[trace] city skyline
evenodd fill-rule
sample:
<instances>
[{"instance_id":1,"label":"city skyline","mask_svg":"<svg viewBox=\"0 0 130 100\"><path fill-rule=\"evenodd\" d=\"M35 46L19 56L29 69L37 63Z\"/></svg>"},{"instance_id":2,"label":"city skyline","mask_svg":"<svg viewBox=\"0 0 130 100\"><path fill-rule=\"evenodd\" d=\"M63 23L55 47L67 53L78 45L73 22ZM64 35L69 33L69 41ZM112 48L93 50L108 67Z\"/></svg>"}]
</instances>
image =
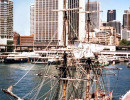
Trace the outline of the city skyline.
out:
<instances>
[{"instance_id":1,"label":"city skyline","mask_svg":"<svg viewBox=\"0 0 130 100\"><path fill-rule=\"evenodd\" d=\"M15 1L13 0L14 4L14 31L16 31L21 35L30 35L30 6L33 2L34 4L34 0L21 0L23 1L15 0ZM129 0L125 0L125 2L121 0L108 0L110 1L104 0L96 0L99 1L101 4L101 10L103 10L103 11L100 16L101 16L102 21L106 21L107 19L107 10L111 10L115 9L117 12L117 20L122 22L124 10L128 10L130 5L129 4L130 1ZM94 0L89 0L92 1L96 1ZM88 0L84 0L86 1Z\"/></svg>"}]
</instances>

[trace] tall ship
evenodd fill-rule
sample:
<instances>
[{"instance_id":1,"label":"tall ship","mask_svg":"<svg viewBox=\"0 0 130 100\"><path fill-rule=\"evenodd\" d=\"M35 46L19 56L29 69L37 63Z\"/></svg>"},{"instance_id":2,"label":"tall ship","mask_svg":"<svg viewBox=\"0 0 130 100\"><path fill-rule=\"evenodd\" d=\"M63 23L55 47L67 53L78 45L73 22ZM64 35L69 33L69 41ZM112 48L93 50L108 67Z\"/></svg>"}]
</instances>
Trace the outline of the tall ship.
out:
<instances>
[{"instance_id":1,"label":"tall ship","mask_svg":"<svg viewBox=\"0 0 130 100\"><path fill-rule=\"evenodd\" d=\"M18 100L112 100L112 91L108 91L105 85L104 72L105 70L109 70L109 68L107 68L99 64L99 62L91 51L91 49L87 50L81 48L80 50L76 51L76 49L72 49L69 51L67 47L66 41L67 35L66 31L68 20L67 12L74 9L68 9L66 4L67 0L64 0L63 5L63 15L64 15L63 19L64 23L63 27L64 33L63 31L64 48L62 52L62 57L61 64L59 65L47 64L45 68L40 70L40 73L37 74L37 76L41 77L41 80L36 87L32 88L32 90L23 97L19 97L15 94L13 92L13 87L17 86L21 81L30 71L33 67L33 66L26 72L24 76L22 76L14 85L10 85L8 89L2 89L3 92L14 98ZM89 41L89 29L91 20L90 19L89 4L89 0L88 1L88 11L83 13L87 13L88 17L87 22L88 36L88 40L87 42L83 41L85 45L86 44L91 45ZM44 90L44 92L41 91ZM78 8L73 8L76 9Z\"/></svg>"}]
</instances>

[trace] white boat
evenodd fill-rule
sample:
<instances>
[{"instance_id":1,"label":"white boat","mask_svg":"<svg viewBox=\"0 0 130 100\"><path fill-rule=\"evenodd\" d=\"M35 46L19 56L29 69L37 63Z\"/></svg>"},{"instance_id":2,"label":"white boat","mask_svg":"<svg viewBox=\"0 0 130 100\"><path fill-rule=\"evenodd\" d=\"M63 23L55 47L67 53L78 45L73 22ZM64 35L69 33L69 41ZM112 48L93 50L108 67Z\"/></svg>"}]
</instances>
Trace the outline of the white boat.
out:
<instances>
[{"instance_id":1,"label":"white boat","mask_svg":"<svg viewBox=\"0 0 130 100\"><path fill-rule=\"evenodd\" d=\"M20 53L15 53L17 54L10 54L4 59L4 63L15 63L28 62L28 57Z\"/></svg>"}]
</instances>

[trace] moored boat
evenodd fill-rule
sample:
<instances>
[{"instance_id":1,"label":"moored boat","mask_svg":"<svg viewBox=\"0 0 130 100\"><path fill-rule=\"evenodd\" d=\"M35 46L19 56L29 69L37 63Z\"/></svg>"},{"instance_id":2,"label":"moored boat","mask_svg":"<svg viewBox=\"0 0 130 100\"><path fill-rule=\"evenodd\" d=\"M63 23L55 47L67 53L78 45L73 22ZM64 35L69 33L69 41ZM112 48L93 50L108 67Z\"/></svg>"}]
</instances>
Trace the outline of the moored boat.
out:
<instances>
[{"instance_id":1,"label":"moored boat","mask_svg":"<svg viewBox=\"0 0 130 100\"><path fill-rule=\"evenodd\" d=\"M28 62L28 57L25 56L21 54L10 54L4 59L4 63L19 63Z\"/></svg>"}]
</instances>

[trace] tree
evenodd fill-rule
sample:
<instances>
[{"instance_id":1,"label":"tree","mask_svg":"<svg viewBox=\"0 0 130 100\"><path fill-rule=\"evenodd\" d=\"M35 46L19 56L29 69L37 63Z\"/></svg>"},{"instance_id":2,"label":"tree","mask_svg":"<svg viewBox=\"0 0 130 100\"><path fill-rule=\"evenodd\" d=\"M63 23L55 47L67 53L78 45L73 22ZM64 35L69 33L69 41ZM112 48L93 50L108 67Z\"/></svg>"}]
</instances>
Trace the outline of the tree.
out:
<instances>
[{"instance_id":1,"label":"tree","mask_svg":"<svg viewBox=\"0 0 130 100\"><path fill-rule=\"evenodd\" d=\"M120 45L123 46L130 46L130 41L125 40L127 39L123 39L120 41Z\"/></svg>"},{"instance_id":2,"label":"tree","mask_svg":"<svg viewBox=\"0 0 130 100\"><path fill-rule=\"evenodd\" d=\"M8 52L12 52L14 48L13 45L13 41L9 40L8 39L7 44L8 45L7 50Z\"/></svg>"}]
</instances>

